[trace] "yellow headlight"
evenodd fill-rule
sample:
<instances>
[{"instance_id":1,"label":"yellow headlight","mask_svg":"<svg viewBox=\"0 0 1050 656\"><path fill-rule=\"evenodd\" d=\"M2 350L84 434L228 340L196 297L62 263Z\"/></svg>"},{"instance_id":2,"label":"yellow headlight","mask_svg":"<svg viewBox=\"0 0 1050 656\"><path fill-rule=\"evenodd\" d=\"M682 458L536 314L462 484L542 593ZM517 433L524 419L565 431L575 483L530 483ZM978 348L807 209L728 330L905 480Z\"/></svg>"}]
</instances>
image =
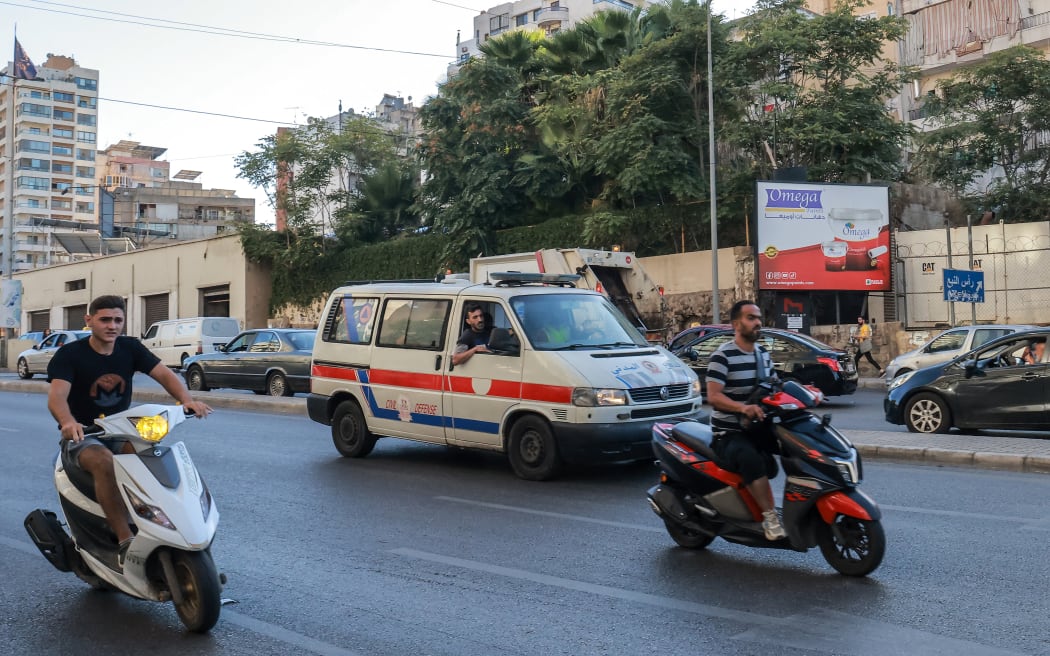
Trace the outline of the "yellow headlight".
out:
<instances>
[{"instance_id":1,"label":"yellow headlight","mask_svg":"<svg viewBox=\"0 0 1050 656\"><path fill-rule=\"evenodd\" d=\"M138 432L142 439L151 442L158 442L167 434L169 427L166 417L162 415L155 415L157 416L143 417L138 419L135 425Z\"/></svg>"}]
</instances>

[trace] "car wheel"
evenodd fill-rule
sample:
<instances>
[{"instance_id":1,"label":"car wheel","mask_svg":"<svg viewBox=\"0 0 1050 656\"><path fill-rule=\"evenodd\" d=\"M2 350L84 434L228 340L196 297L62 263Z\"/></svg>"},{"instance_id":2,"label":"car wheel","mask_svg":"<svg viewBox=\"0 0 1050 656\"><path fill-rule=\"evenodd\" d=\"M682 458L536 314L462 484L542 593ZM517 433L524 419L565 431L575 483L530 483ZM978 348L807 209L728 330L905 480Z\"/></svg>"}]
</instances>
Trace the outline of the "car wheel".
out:
<instances>
[{"instance_id":1,"label":"car wheel","mask_svg":"<svg viewBox=\"0 0 1050 656\"><path fill-rule=\"evenodd\" d=\"M908 402L905 412L905 422L909 431L920 433L947 433L951 427L951 420L950 411L943 399L931 393L920 393Z\"/></svg>"},{"instance_id":2,"label":"car wheel","mask_svg":"<svg viewBox=\"0 0 1050 656\"><path fill-rule=\"evenodd\" d=\"M539 417L530 415L518 419L511 428L507 448L509 461L516 475L525 480L541 481L551 479L559 473L562 463L552 432L546 421Z\"/></svg>"},{"instance_id":3,"label":"car wheel","mask_svg":"<svg viewBox=\"0 0 1050 656\"><path fill-rule=\"evenodd\" d=\"M285 376L280 373L272 373L267 381L267 393L272 396L278 397L287 396L292 396L292 392Z\"/></svg>"},{"instance_id":4,"label":"car wheel","mask_svg":"<svg viewBox=\"0 0 1050 656\"><path fill-rule=\"evenodd\" d=\"M29 370L27 362L25 358L19 358L17 362L17 372L20 378L25 379L30 379L33 377L33 373Z\"/></svg>"},{"instance_id":5,"label":"car wheel","mask_svg":"<svg viewBox=\"0 0 1050 656\"><path fill-rule=\"evenodd\" d=\"M208 391L211 389L207 386L203 371L199 366L194 365L187 371L186 376L187 386L190 391Z\"/></svg>"},{"instance_id":6,"label":"car wheel","mask_svg":"<svg viewBox=\"0 0 1050 656\"><path fill-rule=\"evenodd\" d=\"M354 401L344 401L337 407L332 420L331 428L334 446L343 457L358 458L367 456L374 448L377 438L369 431L363 414L359 406Z\"/></svg>"}]
</instances>

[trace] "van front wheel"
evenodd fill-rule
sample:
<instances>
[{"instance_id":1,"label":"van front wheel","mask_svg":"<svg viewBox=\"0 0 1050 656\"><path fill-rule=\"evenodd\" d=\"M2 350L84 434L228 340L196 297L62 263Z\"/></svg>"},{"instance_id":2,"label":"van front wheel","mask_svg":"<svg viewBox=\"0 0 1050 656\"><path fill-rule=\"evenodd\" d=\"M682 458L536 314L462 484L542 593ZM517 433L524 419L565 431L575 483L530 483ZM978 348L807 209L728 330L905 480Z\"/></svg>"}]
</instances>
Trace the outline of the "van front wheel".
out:
<instances>
[{"instance_id":1,"label":"van front wheel","mask_svg":"<svg viewBox=\"0 0 1050 656\"><path fill-rule=\"evenodd\" d=\"M515 474L525 480L543 481L555 477L560 471L562 463L552 432L547 422L537 416L526 416L516 421L511 428L508 443L508 457Z\"/></svg>"},{"instance_id":2,"label":"van front wheel","mask_svg":"<svg viewBox=\"0 0 1050 656\"><path fill-rule=\"evenodd\" d=\"M357 458L365 457L373 450L377 438L369 430L362 412L356 403L349 401L344 401L338 405L333 416L331 427L334 446L343 457Z\"/></svg>"}]
</instances>

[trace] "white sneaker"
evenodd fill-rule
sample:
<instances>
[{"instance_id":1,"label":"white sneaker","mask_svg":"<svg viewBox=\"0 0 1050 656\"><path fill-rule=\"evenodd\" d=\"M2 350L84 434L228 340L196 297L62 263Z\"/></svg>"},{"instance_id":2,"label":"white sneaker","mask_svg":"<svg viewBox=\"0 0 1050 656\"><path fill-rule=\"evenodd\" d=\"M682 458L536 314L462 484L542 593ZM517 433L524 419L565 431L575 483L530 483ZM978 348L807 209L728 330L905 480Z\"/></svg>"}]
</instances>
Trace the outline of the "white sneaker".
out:
<instances>
[{"instance_id":1,"label":"white sneaker","mask_svg":"<svg viewBox=\"0 0 1050 656\"><path fill-rule=\"evenodd\" d=\"M766 539L773 541L774 540L784 539L786 536L786 532L782 525L776 510L763 511L763 520L762 525Z\"/></svg>"}]
</instances>

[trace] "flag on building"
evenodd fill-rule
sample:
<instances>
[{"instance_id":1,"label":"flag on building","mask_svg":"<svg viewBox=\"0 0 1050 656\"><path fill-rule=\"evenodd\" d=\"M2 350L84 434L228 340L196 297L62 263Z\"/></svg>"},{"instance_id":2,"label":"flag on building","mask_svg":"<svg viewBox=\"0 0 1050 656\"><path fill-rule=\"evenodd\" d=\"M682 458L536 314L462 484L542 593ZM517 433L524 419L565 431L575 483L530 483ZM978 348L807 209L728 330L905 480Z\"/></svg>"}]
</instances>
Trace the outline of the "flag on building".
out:
<instances>
[{"instance_id":1,"label":"flag on building","mask_svg":"<svg viewBox=\"0 0 1050 656\"><path fill-rule=\"evenodd\" d=\"M20 79L31 80L36 79L37 75L36 68L23 48L15 37L14 60L14 71L13 78Z\"/></svg>"}]
</instances>

